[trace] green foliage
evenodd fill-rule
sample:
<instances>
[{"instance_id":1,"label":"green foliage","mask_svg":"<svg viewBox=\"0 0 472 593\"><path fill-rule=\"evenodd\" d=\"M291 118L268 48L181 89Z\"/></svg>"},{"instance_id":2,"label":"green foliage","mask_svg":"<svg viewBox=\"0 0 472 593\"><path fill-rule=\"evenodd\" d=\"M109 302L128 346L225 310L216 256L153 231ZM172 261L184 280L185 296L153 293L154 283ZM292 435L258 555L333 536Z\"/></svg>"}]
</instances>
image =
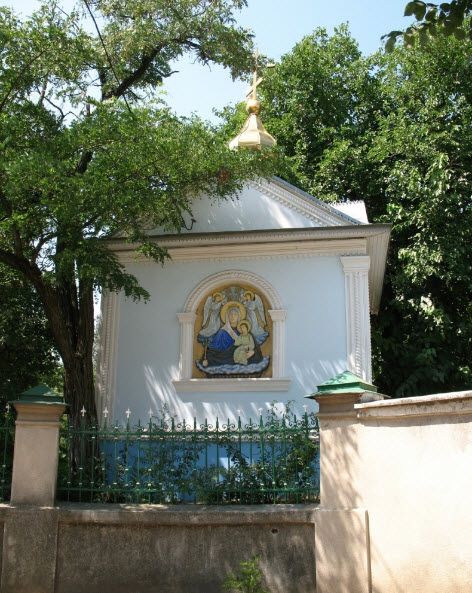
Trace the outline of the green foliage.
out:
<instances>
[{"instance_id":1,"label":"green foliage","mask_svg":"<svg viewBox=\"0 0 472 593\"><path fill-rule=\"evenodd\" d=\"M64 422L60 435L60 453L58 491L61 498L69 501L150 503L173 504L188 502L211 504L244 504L317 502L319 492L319 455L318 426L315 416L311 414L298 419L290 413L281 418L271 411L264 422L232 425L189 425L178 421L164 409L146 424L93 426L84 417L78 427L68 420ZM79 452L76 456L72 454L75 448Z\"/></svg>"},{"instance_id":2,"label":"green foliage","mask_svg":"<svg viewBox=\"0 0 472 593\"><path fill-rule=\"evenodd\" d=\"M452 35L460 40L468 38L472 40L472 30L465 23L467 17L472 11L472 0L453 0L449 2L437 4L418 0L408 1L405 7L404 16L414 16L416 22L408 27L403 31L392 31L384 36L386 52L392 52L398 39L402 39L405 47L411 47L418 41L422 44L427 43L430 39L442 34L448 36Z\"/></svg>"},{"instance_id":3,"label":"green foliage","mask_svg":"<svg viewBox=\"0 0 472 593\"><path fill-rule=\"evenodd\" d=\"M380 193L383 197L385 212L378 220L391 221L394 226L389 262L389 269L382 310L375 324L375 348L384 386L394 385L394 393L401 395L468 388L472 381L470 354L472 347L472 311L469 297L472 287L469 234L472 222L471 185L472 123L472 104L471 67L472 43L452 38L439 37L426 48L419 48L415 51L399 50L379 62L384 77L383 98L386 110L378 119L378 132L368 154L369 160L378 172Z\"/></svg>"},{"instance_id":4,"label":"green foliage","mask_svg":"<svg viewBox=\"0 0 472 593\"><path fill-rule=\"evenodd\" d=\"M376 83L356 43L349 34L347 27L343 25L330 37L324 29L319 29L299 42L292 51L284 56L276 67L267 71L261 90L262 103L264 107L264 123L283 148L289 162L291 174L285 177L309 191L318 192L316 177L327 148L340 138L348 142L354 139L364 130L370 126L370 110L364 108L375 100ZM337 196L333 191L332 199Z\"/></svg>"},{"instance_id":5,"label":"green foliage","mask_svg":"<svg viewBox=\"0 0 472 593\"><path fill-rule=\"evenodd\" d=\"M61 371L57 356L54 351L52 339L37 295L31 286L11 270L5 266L0 265L0 301L2 305L0 311L0 401L4 403L16 398L22 391L39 383L45 383L53 387L62 390L61 379Z\"/></svg>"},{"instance_id":6,"label":"green foliage","mask_svg":"<svg viewBox=\"0 0 472 593\"><path fill-rule=\"evenodd\" d=\"M267 436L266 445L269 451L266 458L251 463L247 456L240 451L237 446L228 444L222 441L230 457L231 465L230 469L222 468L220 480L212 484L205 472L200 472L199 479L202 500L209 504L233 503L240 504L259 504L315 502L318 497L318 474L316 463L319 450L318 443L309 440L298 434L284 443L276 442L277 434Z\"/></svg>"},{"instance_id":7,"label":"green foliage","mask_svg":"<svg viewBox=\"0 0 472 593\"><path fill-rule=\"evenodd\" d=\"M393 395L416 395L431 392L469 388L472 381L471 354L472 350L472 268L470 262L470 229L472 225L472 59L472 42L439 35L426 46L417 46L413 51L401 46L388 55L379 53L367 58L362 57L346 29L342 28L329 37L320 30L297 44L267 76L263 89L264 123L286 150L291 171L283 176L325 201L365 199L370 222L390 222L393 226L381 310L373 322L373 345L375 380L381 391Z\"/></svg>"},{"instance_id":8,"label":"green foliage","mask_svg":"<svg viewBox=\"0 0 472 593\"><path fill-rule=\"evenodd\" d=\"M58 1L44 2L30 18L21 20L8 8L0 8L0 262L14 270L35 288L46 313L57 349L64 362L67 399L75 416L83 403L88 411L93 408L92 360L93 340L93 289L123 290L128 297L138 299L150 297L134 276L128 273L108 248L111 236L132 243L137 252L163 263L166 251L148 237L150 228L180 232L191 212L193 198L203 192L215 199L229 198L251 177L270 174L276 161L265 153L231 152L216 129L196 117L179 119L163 102L158 89L162 80L172 74L171 63L187 52L203 63L216 62L229 69L235 78L251 69L252 35L235 24L235 12L245 5L245 0L92 0L67 14Z\"/></svg>"},{"instance_id":9,"label":"green foliage","mask_svg":"<svg viewBox=\"0 0 472 593\"><path fill-rule=\"evenodd\" d=\"M209 504L222 503L253 504L293 503L312 502L317 499L319 479L319 442L312 430L317 426L317 420L313 412L298 420L292 412L293 402L287 402L285 415L280 418L274 401L268 411L262 430L255 424L250 439L254 444L255 461L241 446L241 441L235 443L234 436L226 438L224 432L221 438L221 444L225 449L230 462L230 467L222 467L217 481L211 479L207 471L200 472L199 481L202 500Z\"/></svg>"},{"instance_id":10,"label":"green foliage","mask_svg":"<svg viewBox=\"0 0 472 593\"><path fill-rule=\"evenodd\" d=\"M233 592L246 593L268 593L263 584L263 575L259 565L261 560L258 556L254 556L251 560L240 562L240 572L236 575L232 574L228 575L223 584L224 590Z\"/></svg>"},{"instance_id":11,"label":"green foliage","mask_svg":"<svg viewBox=\"0 0 472 593\"><path fill-rule=\"evenodd\" d=\"M185 439L178 441L175 434L168 436L163 427L170 428L175 422L175 418L169 414L168 408L164 407L150 423L144 426L139 423L137 427L105 426L100 428L89 426L84 418L79 429L75 428L68 417L63 417L59 443L58 491L67 501L90 502L179 504L194 493L196 480L194 473L196 463L204 445L200 443L185 444ZM74 446L78 446L80 453L77 462L71 454ZM154 431L157 436L149 443L150 436Z\"/></svg>"}]
</instances>

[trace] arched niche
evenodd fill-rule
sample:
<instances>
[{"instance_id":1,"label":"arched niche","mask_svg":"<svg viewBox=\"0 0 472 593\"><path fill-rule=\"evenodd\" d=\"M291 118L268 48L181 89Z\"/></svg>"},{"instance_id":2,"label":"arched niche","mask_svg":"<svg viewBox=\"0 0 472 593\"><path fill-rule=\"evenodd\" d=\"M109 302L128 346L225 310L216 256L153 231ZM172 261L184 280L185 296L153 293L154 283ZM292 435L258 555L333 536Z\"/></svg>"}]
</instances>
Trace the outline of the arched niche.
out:
<instances>
[{"instance_id":1,"label":"arched niche","mask_svg":"<svg viewBox=\"0 0 472 593\"><path fill-rule=\"evenodd\" d=\"M178 391L281 391L287 390L290 382L284 375L285 355L285 326L286 312L282 306L282 302L275 288L265 279L255 273L239 270L229 270L206 277L192 290L185 303L184 310L178 314L181 330L179 367L180 371L180 379L173 382ZM195 326L197 319L197 313L205 298L223 288L232 286L240 286L245 289L251 289L256 294L260 295L264 303L271 331L271 342L270 347L271 353L270 376L250 377L239 376L235 377L229 376L208 378L194 377L195 355Z\"/></svg>"}]
</instances>

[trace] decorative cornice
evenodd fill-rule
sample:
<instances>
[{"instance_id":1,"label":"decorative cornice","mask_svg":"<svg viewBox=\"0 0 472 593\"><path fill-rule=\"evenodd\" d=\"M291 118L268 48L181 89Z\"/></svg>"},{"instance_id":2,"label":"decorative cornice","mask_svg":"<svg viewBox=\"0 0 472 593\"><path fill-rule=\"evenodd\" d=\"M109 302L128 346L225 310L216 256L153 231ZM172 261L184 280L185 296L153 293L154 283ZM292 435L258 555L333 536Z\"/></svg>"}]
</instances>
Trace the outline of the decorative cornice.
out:
<instances>
[{"instance_id":1,"label":"decorative cornice","mask_svg":"<svg viewBox=\"0 0 472 593\"><path fill-rule=\"evenodd\" d=\"M288 191L291 195L295 195L299 196L314 206L323 211L328 213L341 221L341 224L353 224L358 225L364 223L342 211L337 209L334 203L327 203L312 195L298 187L293 185L279 177L275 176L266 181L266 183L280 187ZM356 202L364 203L360 200ZM353 202L349 201L349 203L357 203Z\"/></svg>"},{"instance_id":2,"label":"decorative cornice","mask_svg":"<svg viewBox=\"0 0 472 593\"><path fill-rule=\"evenodd\" d=\"M168 249L171 260L181 262L213 260L214 261L252 259L266 259L323 256L360 255L365 254L367 248L365 239L355 239L353 240L298 241L275 243L240 244L195 246L190 247L185 245L178 248L169 247ZM117 252L118 258L121 263L154 263L150 259L142 256L138 258L128 252Z\"/></svg>"},{"instance_id":3,"label":"decorative cornice","mask_svg":"<svg viewBox=\"0 0 472 593\"><path fill-rule=\"evenodd\" d=\"M376 315L379 310L386 266L388 245L390 234L386 235L370 235L367 239L367 252L370 258L369 281L370 303L371 312Z\"/></svg>"},{"instance_id":4,"label":"decorative cornice","mask_svg":"<svg viewBox=\"0 0 472 593\"><path fill-rule=\"evenodd\" d=\"M385 270L387 252L390 236L390 225L380 224L366 224L362 225L317 228L268 230L243 232L233 231L225 233L192 233L177 235L165 235L150 237L168 251L173 261L203 261L210 259L217 261L224 261L252 259L264 259L326 256L369 255L371 259L369 274L370 299L371 313L378 314ZM117 239L108 241L109 248L114 251L121 263L154 263L154 261L134 253L135 245Z\"/></svg>"},{"instance_id":5,"label":"decorative cornice","mask_svg":"<svg viewBox=\"0 0 472 593\"><path fill-rule=\"evenodd\" d=\"M221 378L221 379L216 378L212 379L198 379L176 380L172 381L177 392L247 392L288 391L291 382L290 378Z\"/></svg>"},{"instance_id":6,"label":"decorative cornice","mask_svg":"<svg viewBox=\"0 0 472 593\"><path fill-rule=\"evenodd\" d=\"M209 233L183 233L179 235L156 235L149 238L168 250L173 261L203 261L207 259L222 261L237 259L242 260L255 258L264 259L322 256L363 255L368 254L371 258L371 267L369 273L369 279L371 298L371 312L375 314L379 309L390 234L390 225L382 224L362 224L350 226L317 227L298 229L281 229L240 232L236 231ZM137 246L118 239L108 241L108 247L117 255L120 262L124 264L142 262L154 263L153 260L136 256L134 251ZM364 240L362 248L356 240ZM283 247L286 243L291 245Z\"/></svg>"},{"instance_id":7,"label":"decorative cornice","mask_svg":"<svg viewBox=\"0 0 472 593\"><path fill-rule=\"evenodd\" d=\"M357 239L361 238L366 239L376 236L383 236L388 240L390 233L390 225L382 224L369 224L367 225L355 225L302 228L292 229L278 229L247 231L228 231L204 233L184 233L171 235L150 233L149 238L157 242L163 247L169 249L184 246L199 246L247 243L297 242L307 240ZM108 248L115 252L126 251L133 252L137 246L122 239L111 239L107 241Z\"/></svg>"},{"instance_id":8,"label":"decorative cornice","mask_svg":"<svg viewBox=\"0 0 472 593\"><path fill-rule=\"evenodd\" d=\"M221 285L228 282L235 281L254 286L264 294L273 309L283 309L280 297L274 287L266 280L260 276L251 272L240 270L228 270L206 277L196 286L188 297L184 309L185 312L194 312L203 297L209 292Z\"/></svg>"},{"instance_id":9,"label":"decorative cornice","mask_svg":"<svg viewBox=\"0 0 472 593\"><path fill-rule=\"evenodd\" d=\"M354 222L352 219L346 220L346 218L328 205L320 202L308 194L302 193L292 186L283 187L284 183L282 180L260 180L251 181L251 185L256 188L264 194L291 210L303 215L304 217L320 226L342 226Z\"/></svg>"}]
</instances>

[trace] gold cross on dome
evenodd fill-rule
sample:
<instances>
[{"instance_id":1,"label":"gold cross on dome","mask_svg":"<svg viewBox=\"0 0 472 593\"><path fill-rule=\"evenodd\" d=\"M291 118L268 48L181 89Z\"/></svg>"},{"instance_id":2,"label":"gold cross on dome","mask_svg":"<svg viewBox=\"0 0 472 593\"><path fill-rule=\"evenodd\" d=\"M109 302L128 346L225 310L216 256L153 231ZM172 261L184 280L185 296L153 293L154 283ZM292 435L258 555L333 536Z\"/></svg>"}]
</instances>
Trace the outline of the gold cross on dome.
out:
<instances>
[{"instance_id":1,"label":"gold cross on dome","mask_svg":"<svg viewBox=\"0 0 472 593\"><path fill-rule=\"evenodd\" d=\"M259 52L256 48L254 55L254 61L255 63L253 75L253 82L246 95L246 99L257 99L257 88L264 78L258 76L258 66Z\"/></svg>"}]
</instances>

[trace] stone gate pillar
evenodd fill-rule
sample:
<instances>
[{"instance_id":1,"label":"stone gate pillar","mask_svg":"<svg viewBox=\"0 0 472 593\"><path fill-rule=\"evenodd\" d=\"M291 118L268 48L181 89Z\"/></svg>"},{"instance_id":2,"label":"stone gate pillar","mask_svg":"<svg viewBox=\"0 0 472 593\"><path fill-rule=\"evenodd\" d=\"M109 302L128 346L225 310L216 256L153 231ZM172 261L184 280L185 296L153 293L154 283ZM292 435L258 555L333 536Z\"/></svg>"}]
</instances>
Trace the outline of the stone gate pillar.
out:
<instances>
[{"instance_id":1,"label":"stone gate pillar","mask_svg":"<svg viewBox=\"0 0 472 593\"><path fill-rule=\"evenodd\" d=\"M320 506L316 513L315 526L316 571L317 593L370 593L371 588L369 535L367 511L364 507L359 482L361 471L361 462L358 452L359 434L360 428L354 404L385 398L376 393L376 388L357 375L347 371L320 385L316 393L308 397L317 401L319 406L320 444Z\"/></svg>"},{"instance_id":2,"label":"stone gate pillar","mask_svg":"<svg viewBox=\"0 0 472 593\"><path fill-rule=\"evenodd\" d=\"M40 385L21 394L17 401L12 402L17 412L13 465L11 500L11 508L4 523L3 534L2 566L0 584L0 593L54 593L58 530L57 509L53 507L55 501L58 461L60 419L66 407L61 398L45 385Z\"/></svg>"},{"instance_id":3,"label":"stone gate pillar","mask_svg":"<svg viewBox=\"0 0 472 593\"><path fill-rule=\"evenodd\" d=\"M21 394L18 400L12 402L17 412L14 451L11 498L11 503L15 505L20 504L43 506L52 506L55 502L59 448L58 447L60 420L66 408L62 398L45 385L40 385Z\"/></svg>"}]
</instances>

